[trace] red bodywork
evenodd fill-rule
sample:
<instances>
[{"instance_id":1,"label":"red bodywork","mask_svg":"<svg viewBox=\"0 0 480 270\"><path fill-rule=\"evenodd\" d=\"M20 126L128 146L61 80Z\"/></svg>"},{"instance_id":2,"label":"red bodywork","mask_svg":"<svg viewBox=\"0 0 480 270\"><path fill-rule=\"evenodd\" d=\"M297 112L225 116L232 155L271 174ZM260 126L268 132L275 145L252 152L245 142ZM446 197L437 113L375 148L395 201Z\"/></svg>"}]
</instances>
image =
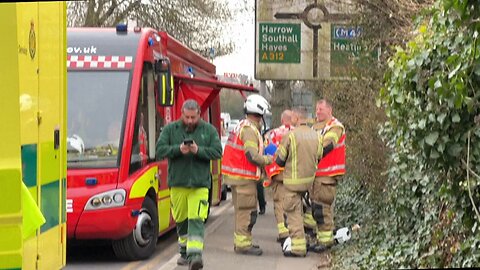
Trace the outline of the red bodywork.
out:
<instances>
[{"instance_id":1,"label":"red bodywork","mask_svg":"<svg viewBox=\"0 0 480 270\"><path fill-rule=\"evenodd\" d=\"M175 103L173 107L162 107L156 104L156 108L164 118L165 123L177 120L181 114L181 106L186 99L194 98L200 105L203 119L212 123L220 135L220 104L219 91L224 87L246 91L257 91L252 87L219 82L215 75L216 70L214 65L164 32L160 32L146 28L136 33L129 29L129 35L138 35L138 48L129 54L135 57L130 73L130 88L128 93L123 132L123 140L118 151L121 157L118 168L68 168L67 175L67 199L72 202L72 208L68 211L67 222L67 237L78 239L120 239L131 233L134 228L137 218L135 214L140 210L144 198L129 200L129 194L132 186L139 176L154 166L158 166L160 174L158 192L167 190L167 161L151 162L129 176L130 156L132 149L131 141L134 135L134 130L139 92L142 76L142 70L145 62L155 63L155 54L169 57L175 81ZM127 191L125 206L98 210L84 210L86 203L93 195L107 191L122 188ZM84 29L69 29L69 33L94 33L103 32L106 36L115 34L115 29L82 28ZM175 226L170 213L170 222L168 228L159 233L162 234ZM98 181L94 186L86 183L89 178L94 178ZM157 203L170 198L165 196L161 198L156 193ZM219 172L218 164L213 164L212 172ZM194 78L187 72L188 68L194 69ZM160 42L156 42L156 35L161 37ZM219 202L221 198L216 198L212 201ZM221 178L218 184L221 191Z\"/></svg>"}]
</instances>

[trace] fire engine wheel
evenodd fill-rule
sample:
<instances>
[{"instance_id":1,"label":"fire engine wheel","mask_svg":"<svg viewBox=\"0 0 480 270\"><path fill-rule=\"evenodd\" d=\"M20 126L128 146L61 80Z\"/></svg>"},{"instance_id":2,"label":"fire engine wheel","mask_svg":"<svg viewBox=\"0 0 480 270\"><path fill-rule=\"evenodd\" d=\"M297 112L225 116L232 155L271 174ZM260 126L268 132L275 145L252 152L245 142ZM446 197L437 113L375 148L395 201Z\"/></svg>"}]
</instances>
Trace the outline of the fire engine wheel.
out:
<instances>
[{"instance_id":1,"label":"fire engine wheel","mask_svg":"<svg viewBox=\"0 0 480 270\"><path fill-rule=\"evenodd\" d=\"M151 198L146 197L144 201L134 229L128 236L122 239L113 241L113 249L116 256L121 259L126 260L142 260L151 256L155 249L158 236L158 230L159 230L157 209L155 204Z\"/></svg>"},{"instance_id":2,"label":"fire engine wheel","mask_svg":"<svg viewBox=\"0 0 480 270\"><path fill-rule=\"evenodd\" d=\"M228 193L227 187L224 183L222 186L221 199L221 201L225 201L227 198L227 191Z\"/></svg>"}]
</instances>

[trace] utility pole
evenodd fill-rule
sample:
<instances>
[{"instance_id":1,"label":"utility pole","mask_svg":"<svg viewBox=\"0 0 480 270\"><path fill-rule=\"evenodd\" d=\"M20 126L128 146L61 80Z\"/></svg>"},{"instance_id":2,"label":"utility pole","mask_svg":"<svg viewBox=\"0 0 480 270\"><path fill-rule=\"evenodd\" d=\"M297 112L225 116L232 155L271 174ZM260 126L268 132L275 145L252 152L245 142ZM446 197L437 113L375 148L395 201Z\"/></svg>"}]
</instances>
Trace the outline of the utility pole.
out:
<instances>
[{"instance_id":1,"label":"utility pole","mask_svg":"<svg viewBox=\"0 0 480 270\"><path fill-rule=\"evenodd\" d=\"M288 108L291 108L292 104L290 81L284 80L273 81L273 86L271 103L272 109L272 127L276 127L280 125L280 118L282 111Z\"/></svg>"}]
</instances>

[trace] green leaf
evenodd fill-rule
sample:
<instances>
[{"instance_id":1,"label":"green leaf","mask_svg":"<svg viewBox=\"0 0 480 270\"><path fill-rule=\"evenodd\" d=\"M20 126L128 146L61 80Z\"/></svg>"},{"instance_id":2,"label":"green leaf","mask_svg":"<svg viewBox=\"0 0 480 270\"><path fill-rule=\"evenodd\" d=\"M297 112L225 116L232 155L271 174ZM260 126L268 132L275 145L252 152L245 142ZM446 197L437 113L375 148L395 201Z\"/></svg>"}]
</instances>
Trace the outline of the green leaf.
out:
<instances>
[{"instance_id":1,"label":"green leaf","mask_svg":"<svg viewBox=\"0 0 480 270\"><path fill-rule=\"evenodd\" d=\"M426 138L425 136L425 141L428 145L433 146L434 144L437 140L439 136L439 133L437 132L434 132L430 133Z\"/></svg>"},{"instance_id":2,"label":"green leaf","mask_svg":"<svg viewBox=\"0 0 480 270\"><path fill-rule=\"evenodd\" d=\"M440 156L440 154L434 149L433 148L430 154L430 158L433 159L438 159Z\"/></svg>"},{"instance_id":3,"label":"green leaf","mask_svg":"<svg viewBox=\"0 0 480 270\"><path fill-rule=\"evenodd\" d=\"M441 143L442 144L438 144L437 149L437 150L439 153L443 153L445 148L445 144Z\"/></svg>"},{"instance_id":4,"label":"green leaf","mask_svg":"<svg viewBox=\"0 0 480 270\"><path fill-rule=\"evenodd\" d=\"M426 121L425 119L421 119L418 123L418 127L421 129L424 129L426 125Z\"/></svg>"},{"instance_id":5,"label":"green leaf","mask_svg":"<svg viewBox=\"0 0 480 270\"><path fill-rule=\"evenodd\" d=\"M442 87L442 83L438 78L434 85L435 90L436 89Z\"/></svg>"},{"instance_id":6,"label":"green leaf","mask_svg":"<svg viewBox=\"0 0 480 270\"><path fill-rule=\"evenodd\" d=\"M455 123L461 122L460 121L461 119L458 113L455 113L452 118L452 122Z\"/></svg>"},{"instance_id":7,"label":"green leaf","mask_svg":"<svg viewBox=\"0 0 480 270\"><path fill-rule=\"evenodd\" d=\"M462 150L462 146L459 145L461 144L456 143L452 145L448 148L448 154L452 156L456 157L460 154Z\"/></svg>"},{"instance_id":8,"label":"green leaf","mask_svg":"<svg viewBox=\"0 0 480 270\"><path fill-rule=\"evenodd\" d=\"M446 117L446 113L443 113L437 116L437 121L441 124L443 124L443 122Z\"/></svg>"}]
</instances>

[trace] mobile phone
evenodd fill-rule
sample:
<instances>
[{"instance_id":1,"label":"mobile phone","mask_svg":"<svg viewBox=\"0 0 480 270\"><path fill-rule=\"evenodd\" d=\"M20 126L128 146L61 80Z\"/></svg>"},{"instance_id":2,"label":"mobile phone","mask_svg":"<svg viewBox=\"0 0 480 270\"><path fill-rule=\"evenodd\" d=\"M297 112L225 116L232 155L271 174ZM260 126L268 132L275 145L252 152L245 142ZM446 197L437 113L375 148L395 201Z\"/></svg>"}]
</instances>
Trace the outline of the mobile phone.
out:
<instances>
[{"instance_id":1,"label":"mobile phone","mask_svg":"<svg viewBox=\"0 0 480 270\"><path fill-rule=\"evenodd\" d=\"M183 144L188 145L194 144L193 143L193 139L184 139Z\"/></svg>"}]
</instances>

